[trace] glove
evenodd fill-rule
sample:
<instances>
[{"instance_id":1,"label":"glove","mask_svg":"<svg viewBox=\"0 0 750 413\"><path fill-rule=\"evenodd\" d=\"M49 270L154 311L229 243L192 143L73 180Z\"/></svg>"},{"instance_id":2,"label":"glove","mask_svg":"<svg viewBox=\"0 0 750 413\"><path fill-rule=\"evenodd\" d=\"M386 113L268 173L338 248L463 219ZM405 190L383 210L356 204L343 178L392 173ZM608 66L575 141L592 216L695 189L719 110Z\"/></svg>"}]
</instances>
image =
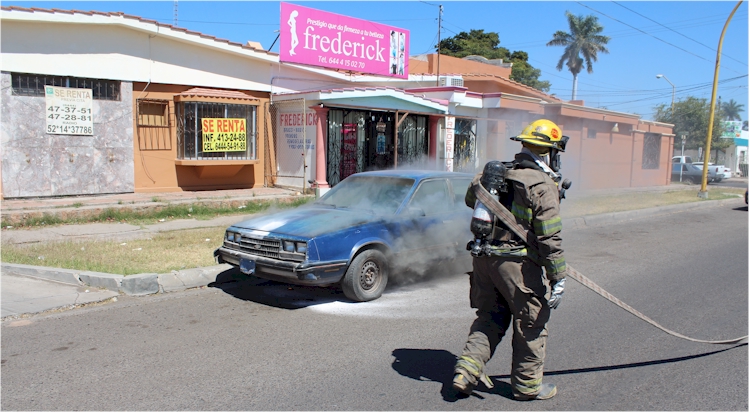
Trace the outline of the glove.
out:
<instances>
[{"instance_id":1,"label":"glove","mask_svg":"<svg viewBox=\"0 0 750 413\"><path fill-rule=\"evenodd\" d=\"M564 290L566 278L563 278L551 285L551 295L548 304L550 308L555 309L557 308L561 300Z\"/></svg>"}]
</instances>

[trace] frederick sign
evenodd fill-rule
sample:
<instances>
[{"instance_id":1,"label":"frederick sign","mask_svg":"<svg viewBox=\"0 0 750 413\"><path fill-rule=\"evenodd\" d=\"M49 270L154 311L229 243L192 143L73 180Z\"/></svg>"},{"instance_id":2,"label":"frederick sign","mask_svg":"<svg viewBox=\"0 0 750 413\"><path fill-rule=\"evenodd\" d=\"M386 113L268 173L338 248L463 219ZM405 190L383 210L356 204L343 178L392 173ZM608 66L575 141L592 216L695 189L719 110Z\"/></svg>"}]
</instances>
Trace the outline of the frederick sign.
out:
<instances>
[{"instance_id":1,"label":"frederick sign","mask_svg":"<svg viewBox=\"0 0 750 413\"><path fill-rule=\"evenodd\" d=\"M363 20L317 10L281 2L280 62L297 63L378 75L402 78L408 78L409 34L407 30Z\"/></svg>"}]
</instances>

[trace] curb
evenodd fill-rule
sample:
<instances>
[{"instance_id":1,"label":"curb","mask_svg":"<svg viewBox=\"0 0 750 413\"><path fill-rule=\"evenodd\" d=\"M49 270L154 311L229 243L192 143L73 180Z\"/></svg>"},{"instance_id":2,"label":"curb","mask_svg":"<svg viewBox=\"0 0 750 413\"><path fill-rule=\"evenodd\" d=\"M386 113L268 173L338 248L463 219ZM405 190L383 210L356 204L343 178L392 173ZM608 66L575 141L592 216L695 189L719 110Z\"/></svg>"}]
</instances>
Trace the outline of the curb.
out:
<instances>
[{"instance_id":1,"label":"curb","mask_svg":"<svg viewBox=\"0 0 750 413\"><path fill-rule=\"evenodd\" d=\"M178 291L206 286L217 281L218 277L223 274L232 277L236 269L228 264L223 264L206 267L181 270L163 274L149 273L124 276L123 275L35 266L20 264L1 263L0 271L8 271L29 277L43 279L73 285L83 285L101 288L132 296L140 296Z\"/></svg>"},{"instance_id":2,"label":"curb","mask_svg":"<svg viewBox=\"0 0 750 413\"><path fill-rule=\"evenodd\" d=\"M577 229L600 226L644 217L664 215L684 211L733 204L745 205L743 199L739 198L732 198L720 200L693 202L626 211L599 214L580 217L563 218L564 229Z\"/></svg>"}]
</instances>

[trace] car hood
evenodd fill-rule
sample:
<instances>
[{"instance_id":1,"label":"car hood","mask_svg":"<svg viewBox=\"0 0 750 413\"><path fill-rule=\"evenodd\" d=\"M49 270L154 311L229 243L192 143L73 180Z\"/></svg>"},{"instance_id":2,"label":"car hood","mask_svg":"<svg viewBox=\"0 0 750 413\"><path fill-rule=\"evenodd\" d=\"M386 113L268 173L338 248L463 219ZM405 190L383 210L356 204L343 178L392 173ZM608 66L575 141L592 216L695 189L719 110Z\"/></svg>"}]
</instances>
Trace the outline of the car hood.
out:
<instances>
[{"instance_id":1,"label":"car hood","mask_svg":"<svg viewBox=\"0 0 750 413\"><path fill-rule=\"evenodd\" d=\"M375 215L368 211L343 209L336 209L332 207L316 206L309 206L270 214L246 220L233 225L235 227L250 230L254 230L306 238L311 238L327 233L335 232L347 228L381 220L382 216Z\"/></svg>"}]
</instances>

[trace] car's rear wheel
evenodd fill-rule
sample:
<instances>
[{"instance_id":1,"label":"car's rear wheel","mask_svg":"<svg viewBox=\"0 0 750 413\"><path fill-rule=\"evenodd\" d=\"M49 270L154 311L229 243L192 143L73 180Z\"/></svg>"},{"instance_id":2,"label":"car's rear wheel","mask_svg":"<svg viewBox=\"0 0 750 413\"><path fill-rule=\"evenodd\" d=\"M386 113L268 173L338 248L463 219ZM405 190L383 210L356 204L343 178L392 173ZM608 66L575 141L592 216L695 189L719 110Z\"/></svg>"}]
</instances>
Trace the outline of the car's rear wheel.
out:
<instances>
[{"instance_id":1,"label":"car's rear wheel","mask_svg":"<svg viewBox=\"0 0 750 413\"><path fill-rule=\"evenodd\" d=\"M354 258L347 271L341 283L343 292L346 297L354 301L361 302L373 300L379 298L382 294L388 281L388 265L385 257L383 253L377 250L371 249L362 252Z\"/></svg>"}]
</instances>

